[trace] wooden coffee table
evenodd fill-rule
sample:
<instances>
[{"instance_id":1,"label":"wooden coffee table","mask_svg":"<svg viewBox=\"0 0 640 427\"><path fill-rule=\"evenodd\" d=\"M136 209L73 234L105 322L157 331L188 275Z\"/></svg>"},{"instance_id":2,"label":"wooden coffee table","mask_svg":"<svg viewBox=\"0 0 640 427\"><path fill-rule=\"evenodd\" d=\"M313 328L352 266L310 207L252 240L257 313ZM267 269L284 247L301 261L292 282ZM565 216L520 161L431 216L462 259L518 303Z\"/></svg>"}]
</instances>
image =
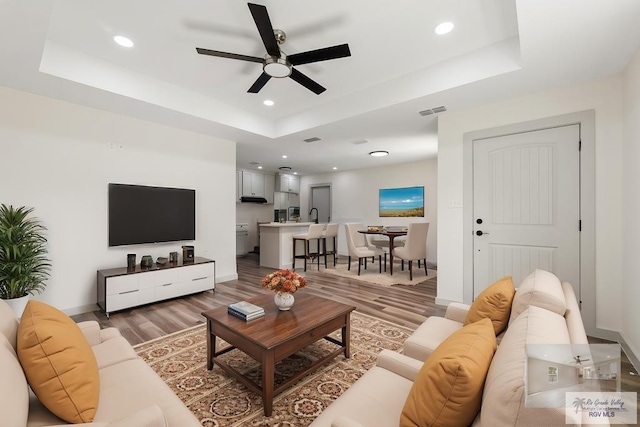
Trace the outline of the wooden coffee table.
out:
<instances>
[{"instance_id":1,"label":"wooden coffee table","mask_svg":"<svg viewBox=\"0 0 640 427\"><path fill-rule=\"evenodd\" d=\"M265 416L271 416L273 404L273 397L309 372L326 363L342 352L347 359L350 355L350 314L356 307L300 292L295 293L295 305L288 311L279 311L273 302L274 294L266 294L251 298L246 300L264 308L266 316L246 322L227 313L227 307L222 307L201 313L207 320L207 369L211 370L215 364L234 377L249 389L262 396ZM275 387L275 364L285 358L322 338L341 346ZM231 367L218 357L235 348L239 349L260 363L262 370L262 384L258 384ZM228 342L231 346L216 352L216 336ZM328 336L331 332L342 329L341 341Z\"/></svg>"}]
</instances>

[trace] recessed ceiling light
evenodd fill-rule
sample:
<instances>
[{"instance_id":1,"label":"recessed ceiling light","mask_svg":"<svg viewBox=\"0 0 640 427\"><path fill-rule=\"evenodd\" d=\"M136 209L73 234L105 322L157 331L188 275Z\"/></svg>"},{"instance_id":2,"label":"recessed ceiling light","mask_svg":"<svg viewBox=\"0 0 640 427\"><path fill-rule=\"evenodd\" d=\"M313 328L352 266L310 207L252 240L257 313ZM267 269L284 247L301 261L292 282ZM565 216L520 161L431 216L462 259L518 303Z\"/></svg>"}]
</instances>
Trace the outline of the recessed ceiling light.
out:
<instances>
[{"instance_id":1,"label":"recessed ceiling light","mask_svg":"<svg viewBox=\"0 0 640 427\"><path fill-rule=\"evenodd\" d=\"M434 30L435 33L439 35L443 35L449 33L454 28L454 24L451 22L443 22L438 25Z\"/></svg>"},{"instance_id":2,"label":"recessed ceiling light","mask_svg":"<svg viewBox=\"0 0 640 427\"><path fill-rule=\"evenodd\" d=\"M270 100L264 100L263 103L265 106L272 106L274 105L274 101Z\"/></svg>"},{"instance_id":3,"label":"recessed ceiling light","mask_svg":"<svg viewBox=\"0 0 640 427\"><path fill-rule=\"evenodd\" d=\"M282 155L282 158L285 159L287 158L287 155Z\"/></svg>"},{"instance_id":4,"label":"recessed ceiling light","mask_svg":"<svg viewBox=\"0 0 640 427\"><path fill-rule=\"evenodd\" d=\"M388 151L384 151L381 150L377 151L373 151L369 153L370 156L377 157L381 157L389 155L389 153Z\"/></svg>"},{"instance_id":5,"label":"recessed ceiling light","mask_svg":"<svg viewBox=\"0 0 640 427\"><path fill-rule=\"evenodd\" d=\"M293 172L294 175L297 175L299 173L297 172Z\"/></svg>"},{"instance_id":6,"label":"recessed ceiling light","mask_svg":"<svg viewBox=\"0 0 640 427\"><path fill-rule=\"evenodd\" d=\"M262 166L258 166L258 169L262 169L263 167Z\"/></svg>"},{"instance_id":7,"label":"recessed ceiling light","mask_svg":"<svg viewBox=\"0 0 640 427\"><path fill-rule=\"evenodd\" d=\"M113 38L115 42L121 46L125 47L130 48L134 46L134 43L129 38L122 36L118 35Z\"/></svg>"},{"instance_id":8,"label":"recessed ceiling light","mask_svg":"<svg viewBox=\"0 0 640 427\"><path fill-rule=\"evenodd\" d=\"M332 169L335 170L339 169L338 168L334 166Z\"/></svg>"}]
</instances>

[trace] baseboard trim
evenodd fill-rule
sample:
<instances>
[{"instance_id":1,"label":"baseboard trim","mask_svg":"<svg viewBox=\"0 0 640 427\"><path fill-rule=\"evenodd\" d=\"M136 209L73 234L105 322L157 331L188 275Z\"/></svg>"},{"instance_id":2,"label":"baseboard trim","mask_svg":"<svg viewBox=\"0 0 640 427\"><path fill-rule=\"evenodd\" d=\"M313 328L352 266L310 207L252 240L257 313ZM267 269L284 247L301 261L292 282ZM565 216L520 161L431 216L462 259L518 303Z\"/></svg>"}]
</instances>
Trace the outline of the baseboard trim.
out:
<instances>
[{"instance_id":1,"label":"baseboard trim","mask_svg":"<svg viewBox=\"0 0 640 427\"><path fill-rule=\"evenodd\" d=\"M219 283L236 280L238 279L238 275L236 272L235 274L224 276L216 276L215 281L216 284Z\"/></svg>"},{"instance_id":2,"label":"baseboard trim","mask_svg":"<svg viewBox=\"0 0 640 427\"><path fill-rule=\"evenodd\" d=\"M438 297L435 298L435 303L438 305L447 307L450 303L454 302L458 302L456 301L450 300Z\"/></svg>"},{"instance_id":3,"label":"baseboard trim","mask_svg":"<svg viewBox=\"0 0 640 427\"><path fill-rule=\"evenodd\" d=\"M87 313L95 311L100 309L98 305L96 304L90 304L86 305L75 307L70 308L62 310L64 313L70 316Z\"/></svg>"}]
</instances>

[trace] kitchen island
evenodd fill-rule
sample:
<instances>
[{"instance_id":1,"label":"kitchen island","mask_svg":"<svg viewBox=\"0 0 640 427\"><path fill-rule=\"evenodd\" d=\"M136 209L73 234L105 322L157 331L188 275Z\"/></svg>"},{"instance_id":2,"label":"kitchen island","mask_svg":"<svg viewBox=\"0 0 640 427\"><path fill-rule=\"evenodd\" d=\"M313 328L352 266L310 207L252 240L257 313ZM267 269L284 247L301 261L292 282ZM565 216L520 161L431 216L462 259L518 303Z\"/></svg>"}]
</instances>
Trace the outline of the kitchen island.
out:
<instances>
[{"instance_id":1,"label":"kitchen island","mask_svg":"<svg viewBox=\"0 0 640 427\"><path fill-rule=\"evenodd\" d=\"M307 232L310 225L315 224L312 222L291 222L281 223L274 222L260 224L260 265L277 269L291 269L293 266L293 235ZM304 253L303 242L299 241L298 253Z\"/></svg>"}]
</instances>

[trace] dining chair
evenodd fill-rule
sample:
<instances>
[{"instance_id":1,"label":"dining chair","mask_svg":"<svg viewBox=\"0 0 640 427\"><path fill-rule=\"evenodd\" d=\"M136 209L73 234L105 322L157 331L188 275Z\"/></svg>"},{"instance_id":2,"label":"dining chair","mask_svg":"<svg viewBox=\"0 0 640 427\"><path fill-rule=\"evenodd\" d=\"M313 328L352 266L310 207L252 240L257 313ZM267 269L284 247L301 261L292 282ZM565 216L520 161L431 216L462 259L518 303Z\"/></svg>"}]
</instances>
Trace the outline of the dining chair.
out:
<instances>
[{"instance_id":1,"label":"dining chair","mask_svg":"<svg viewBox=\"0 0 640 427\"><path fill-rule=\"evenodd\" d=\"M292 236L293 244L293 261L292 270L295 271L295 263L296 259L304 259L304 271L307 271L307 261L308 259L312 260L317 257L318 266L318 270L320 270L320 242L323 237L324 224L313 224L310 225L307 233L296 234ZM304 245L304 254L296 254L296 245L297 241L303 241ZM317 252L310 252L310 240L318 240L318 248Z\"/></svg>"},{"instance_id":2,"label":"dining chair","mask_svg":"<svg viewBox=\"0 0 640 427\"><path fill-rule=\"evenodd\" d=\"M408 260L408 265L410 276L410 280L412 280L412 261L417 259L420 265L420 261L424 261L424 265L425 275L427 275L426 252L426 243L429 226L429 223L410 223L408 229L407 235L404 247L398 247L393 249L393 256L403 260L402 268L404 271L404 260Z\"/></svg>"},{"instance_id":3,"label":"dining chair","mask_svg":"<svg viewBox=\"0 0 640 427\"><path fill-rule=\"evenodd\" d=\"M332 254L333 258L333 265L336 266L337 244L337 238L339 227L339 223L329 223L324 231L322 236L323 246L323 251L325 268L327 268L327 256ZM331 250L328 249L327 244L328 238L332 243Z\"/></svg>"},{"instance_id":4,"label":"dining chair","mask_svg":"<svg viewBox=\"0 0 640 427\"><path fill-rule=\"evenodd\" d=\"M358 260L358 276L361 272L361 266L363 262L366 270L367 257L378 257L379 263L379 270L382 274L382 257L384 253L381 249L369 246L366 235L358 232L360 230L365 230L364 226L360 223L346 223L345 226L348 251L348 270L350 270L352 256Z\"/></svg>"}]
</instances>

